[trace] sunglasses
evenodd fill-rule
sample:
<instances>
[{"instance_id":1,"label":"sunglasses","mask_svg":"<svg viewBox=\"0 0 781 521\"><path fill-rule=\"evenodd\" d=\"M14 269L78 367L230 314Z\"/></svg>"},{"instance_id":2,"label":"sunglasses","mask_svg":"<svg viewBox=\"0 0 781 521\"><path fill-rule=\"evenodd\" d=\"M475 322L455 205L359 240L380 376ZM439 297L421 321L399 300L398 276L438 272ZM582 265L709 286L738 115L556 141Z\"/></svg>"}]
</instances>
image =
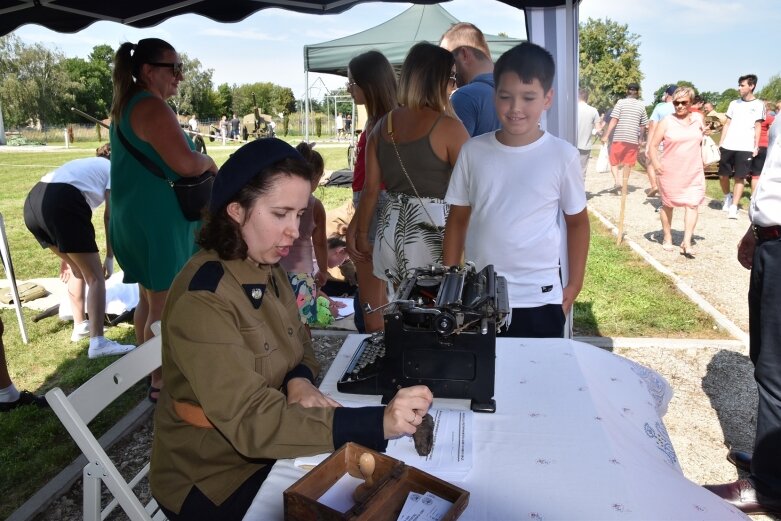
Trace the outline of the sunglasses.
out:
<instances>
[{"instance_id":1,"label":"sunglasses","mask_svg":"<svg viewBox=\"0 0 781 521\"><path fill-rule=\"evenodd\" d=\"M183 63L179 62L179 63L152 62L151 62L147 64L155 67L159 67L170 68L172 71L174 76L178 76L182 74L183 70Z\"/></svg>"},{"instance_id":2,"label":"sunglasses","mask_svg":"<svg viewBox=\"0 0 781 521\"><path fill-rule=\"evenodd\" d=\"M684 106L689 105L690 102L688 101L674 101L672 102L674 106Z\"/></svg>"}]
</instances>

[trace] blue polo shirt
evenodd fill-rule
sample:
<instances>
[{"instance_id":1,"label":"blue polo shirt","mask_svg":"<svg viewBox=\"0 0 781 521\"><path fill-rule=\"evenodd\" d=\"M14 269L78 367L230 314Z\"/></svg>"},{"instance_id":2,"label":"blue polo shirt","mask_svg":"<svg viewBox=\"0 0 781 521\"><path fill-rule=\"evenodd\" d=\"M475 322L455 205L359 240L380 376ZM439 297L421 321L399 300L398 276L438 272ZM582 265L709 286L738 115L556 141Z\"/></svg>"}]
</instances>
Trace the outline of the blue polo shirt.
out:
<instances>
[{"instance_id":1,"label":"blue polo shirt","mask_svg":"<svg viewBox=\"0 0 781 521\"><path fill-rule=\"evenodd\" d=\"M450 98L455 111L471 137L498 130L501 125L496 113L494 102L494 82L492 73L487 73L475 77L472 82L456 90Z\"/></svg>"}]
</instances>

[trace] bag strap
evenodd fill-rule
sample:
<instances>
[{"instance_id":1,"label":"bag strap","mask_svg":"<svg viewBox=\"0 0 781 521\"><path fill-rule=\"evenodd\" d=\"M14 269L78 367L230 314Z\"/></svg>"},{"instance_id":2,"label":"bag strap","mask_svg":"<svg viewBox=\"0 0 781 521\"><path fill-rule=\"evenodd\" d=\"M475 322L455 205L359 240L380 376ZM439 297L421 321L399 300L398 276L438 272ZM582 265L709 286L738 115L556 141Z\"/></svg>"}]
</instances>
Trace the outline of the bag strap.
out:
<instances>
[{"instance_id":1,"label":"bag strap","mask_svg":"<svg viewBox=\"0 0 781 521\"><path fill-rule=\"evenodd\" d=\"M141 152L126 139L118 124L116 130L120 141L123 145L134 157L137 161L154 175L172 184L172 183L165 175L162 169Z\"/></svg>"},{"instance_id":2,"label":"bag strap","mask_svg":"<svg viewBox=\"0 0 781 521\"><path fill-rule=\"evenodd\" d=\"M436 225L423 202L402 161L394 138L394 133L392 125L392 111L387 114L387 131L391 140L394 150L402 170L420 204L432 224L436 229Z\"/></svg>"}]
</instances>

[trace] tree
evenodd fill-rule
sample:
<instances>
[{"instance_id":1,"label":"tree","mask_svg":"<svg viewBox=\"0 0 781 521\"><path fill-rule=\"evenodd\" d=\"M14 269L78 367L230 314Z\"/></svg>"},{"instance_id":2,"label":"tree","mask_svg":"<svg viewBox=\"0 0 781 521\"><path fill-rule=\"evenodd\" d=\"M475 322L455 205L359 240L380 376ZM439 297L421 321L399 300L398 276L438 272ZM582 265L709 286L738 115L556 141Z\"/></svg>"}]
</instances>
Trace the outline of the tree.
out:
<instances>
[{"instance_id":1,"label":"tree","mask_svg":"<svg viewBox=\"0 0 781 521\"><path fill-rule=\"evenodd\" d=\"M172 97L170 101L173 105L177 114L198 114L201 118L215 115L216 111L210 95L213 88L212 81L213 69L202 70L201 62L197 59L190 59L185 53L181 53L180 58L183 64L183 70L184 80L180 83L177 96Z\"/></svg>"},{"instance_id":2,"label":"tree","mask_svg":"<svg viewBox=\"0 0 781 521\"><path fill-rule=\"evenodd\" d=\"M9 126L18 126L27 124L31 121L40 124L42 128L51 123L62 123L70 118L68 109L74 102L77 85L71 80L63 63L64 57L60 52L50 50L40 44L27 46L16 36L5 36L0 44L0 100Z\"/></svg>"},{"instance_id":3,"label":"tree","mask_svg":"<svg viewBox=\"0 0 781 521\"><path fill-rule=\"evenodd\" d=\"M769 79L767 84L757 93L757 97L762 100L774 102L781 101L781 76L775 75Z\"/></svg>"},{"instance_id":4,"label":"tree","mask_svg":"<svg viewBox=\"0 0 781 521\"><path fill-rule=\"evenodd\" d=\"M220 116L224 115L229 116L233 110L233 95L231 87L227 83L223 83L217 87L217 97L218 101L217 108Z\"/></svg>"},{"instance_id":5,"label":"tree","mask_svg":"<svg viewBox=\"0 0 781 521\"><path fill-rule=\"evenodd\" d=\"M74 87L74 106L79 109L99 119L107 118L112 100L112 88L111 67L114 51L109 45L100 45L93 48L88 61L78 58L68 58L64 60L63 64Z\"/></svg>"},{"instance_id":6,"label":"tree","mask_svg":"<svg viewBox=\"0 0 781 521\"><path fill-rule=\"evenodd\" d=\"M728 88L720 94L720 99L714 108L718 112L726 112L731 101L738 99L740 95L737 89L733 88Z\"/></svg>"},{"instance_id":7,"label":"tree","mask_svg":"<svg viewBox=\"0 0 781 521\"><path fill-rule=\"evenodd\" d=\"M632 82L640 83L643 77L640 67L639 36L628 31L628 25L620 24L607 18L603 21L589 18L585 23L581 23L579 40L580 44L580 85L590 91L588 103L603 111L613 106L616 100L626 95L626 85Z\"/></svg>"}]
</instances>

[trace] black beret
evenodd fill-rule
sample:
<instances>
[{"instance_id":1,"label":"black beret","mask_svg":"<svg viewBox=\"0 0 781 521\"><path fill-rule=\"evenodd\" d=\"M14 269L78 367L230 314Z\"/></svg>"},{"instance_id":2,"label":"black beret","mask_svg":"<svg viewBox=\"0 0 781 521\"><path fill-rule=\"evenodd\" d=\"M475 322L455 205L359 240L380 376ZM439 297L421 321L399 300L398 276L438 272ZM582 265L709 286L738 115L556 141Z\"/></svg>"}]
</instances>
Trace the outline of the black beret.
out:
<instances>
[{"instance_id":1,"label":"black beret","mask_svg":"<svg viewBox=\"0 0 781 521\"><path fill-rule=\"evenodd\" d=\"M229 157L219 170L212 188L209 210L214 213L229 202L237 193L259 173L268 167L285 159L290 158L304 161L303 157L291 145L284 141L276 138L265 138L249 142L241 147Z\"/></svg>"}]
</instances>

